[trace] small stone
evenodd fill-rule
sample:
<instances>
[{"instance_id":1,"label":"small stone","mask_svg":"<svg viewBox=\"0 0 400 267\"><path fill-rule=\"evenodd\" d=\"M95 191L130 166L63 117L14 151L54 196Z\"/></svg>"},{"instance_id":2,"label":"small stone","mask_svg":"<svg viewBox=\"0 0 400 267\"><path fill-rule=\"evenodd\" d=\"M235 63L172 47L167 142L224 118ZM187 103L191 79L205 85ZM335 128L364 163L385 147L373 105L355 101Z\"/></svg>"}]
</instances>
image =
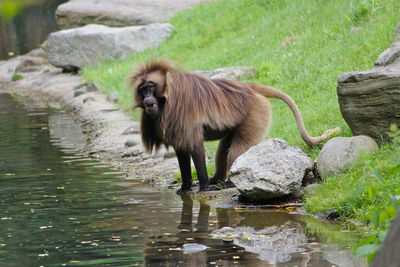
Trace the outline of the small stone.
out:
<instances>
[{"instance_id":1,"label":"small stone","mask_svg":"<svg viewBox=\"0 0 400 267\"><path fill-rule=\"evenodd\" d=\"M117 92L113 92L107 95L107 100L114 103L117 103L120 97L118 93Z\"/></svg>"},{"instance_id":2,"label":"small stone","mask_svg":"<svg viewBox=\"0 0 400 267\"><path fill-rule=\"evenodd\" d=\"M79 88L74 90L74 97L76 97L87 93L86 89L83 87Z\"/></svg>"},{"instance_id":3,"label":"small stone","mask_svg":"<svg viewBox=\"0 0 400 267\"><path fill-rule=\"evenodd\" d=\"M83 101L83 103L91 102L95 102L96 100L94 97L90 96L88 97L86 97Z\"/></svg>"},{"instance_id":4,"label":"small stone","mask_svg":"<svg viewBox=\"0 0 400 267\"><path fill-rule=\"evenodd\" d=\"M127 140L125 143L125 147L130 147L134 146L138 144L135 140L129 139L131 140Z\"/></svg>"},{"instance_id":5,"label":"small stone","mask_svg":"<svg viewBox=\"0 0 400 267\"><path fill-rule=\"evenodd\" d=\"M90 92L98 91L98 89L96 85L92 82L89 82L86 87L87 91Z\"/></svg>"},{"instance_id":6,"label":"small stone","mask_svg":"<svg viewBox=\"0 0 400 267\"><path fill-rule=\"evenodd\" d=\"M171 151L173 150L169 151L166 151L164 154L164 158L166 159L175 157L176 155L175 151Z\"/></svg>"},{"instance_id":7,"label":"small stone","mask_svg":"<svg viewBox=\"0 0 400 267\"><path fill-rule=\"evenodd\" d=\"M191 254L200 252L206 250L208 247L202 244L192 243L188 243L190 244L183 244L183 254Z\"/></svg>"},{"instance_id":8,"label":"small stone","mask_svg":"<svg viewBox=\"0 0 400 267\"><path fill-rule=\"evenodd\" d=\"M122 135L125 135L136 134L140 133L140 124L138 123L134 123L123 131Z\"/></svg>"}]
</instances>

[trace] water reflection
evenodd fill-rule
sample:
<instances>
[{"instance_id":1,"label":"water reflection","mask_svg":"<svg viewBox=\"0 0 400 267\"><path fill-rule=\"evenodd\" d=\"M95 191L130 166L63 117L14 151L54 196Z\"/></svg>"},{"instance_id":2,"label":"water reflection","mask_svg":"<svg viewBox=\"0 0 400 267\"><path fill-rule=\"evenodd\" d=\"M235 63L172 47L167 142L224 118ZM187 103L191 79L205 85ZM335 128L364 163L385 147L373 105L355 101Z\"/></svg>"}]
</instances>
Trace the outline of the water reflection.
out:
<instances>
[{"instance_id":1,"label":"water reflection","mask_svg":"<svg viewBox=\"0 0 400 267\"><path fill-rule=\"evenodd\" d=\"M230 266L234 264L238 266L335 266L351 267L367 266L364 260L355 258L351 255L351 251L342 244L324 244L319 236L309 235L307 224L302 216L274 210L262 210L252 211L228 209L216 209L215 216L207 204L200 202L200 207L196 210L191 199L184 196L181 215L175 234L170 233L151 236L144 253L146 266ZM184 250L185 244L203 245L208 249L200 247L201 251L197 253L187 254ZM198 210L196 222L195 213Z\"/></svg>"},{"instance_id":2,"label":"water reflection","mask_svg":"<svg viewBox=\"0 0 400 267\"><path fill-rule=\"evenodd\" d=\"M362 261L352 258L346 243L357 239L352 232L341 233L337 226L331 227L309 217L268 210L217 209L187 197L180 197L168 190L161 190L127 178L124 174L118 172L80 154L85 139L68 114L44 108L23 98L0 94L0 266L62 266L67 265L124 266L288 266L365 266ZM224 227L230 227L234 233L228 238L210 238L212 232L220 231ZM329 231L342 235L330 241L327 237Z\"/></svg>"},{"instance_id":3,"label":"water reflection","mask_svg":"<svg viewBox=\"0 0 400 267\"><path fill-rule=\"evenodd\" d=\"M4 21L0 16L0 60L9 58L13 55L21 55L39 47L44 40L46 39L48 34L59 29L55 20L55 9L62 3L67 1L65 0L41 0L39 1L35 1L29 5L19 14L10 21Z\"/></svg>"}]
</instances>

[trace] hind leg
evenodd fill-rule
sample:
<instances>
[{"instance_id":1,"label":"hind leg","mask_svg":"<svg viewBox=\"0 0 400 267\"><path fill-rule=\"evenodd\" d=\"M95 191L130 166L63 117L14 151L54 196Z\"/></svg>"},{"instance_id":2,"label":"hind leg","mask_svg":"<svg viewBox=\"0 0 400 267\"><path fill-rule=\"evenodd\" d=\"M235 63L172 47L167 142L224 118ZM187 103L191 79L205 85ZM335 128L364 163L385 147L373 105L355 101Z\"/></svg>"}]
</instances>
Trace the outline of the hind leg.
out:
<instances>
[{"instance_id":1,"label":"hind leg","mask_svg":"<svg viewBox=\"0 0 400 267\"><path fill-rule=\"evenodd\" d=\"M210 180L210 184L217 184L225 181L227 174L227 158L231 144L232 140L232 134L229 134L229 135L220 140L216 154L215 162L216 170L215 174Z\"/></svg>"},{"instance_id":2,"label":"hind leg","mask_svg":"<svg viewBox=\"0 0 400 267\"><path fill-rule=\"evenodd\" d=\"M235 130L232 137L232 140L227 157L226 167L228 171L229 170L236 158L243 154L251 147L261 142L264 138L271 121L271 110L269 101L265 98L257 94L257 103L253 104L245 118L242 122Z\"/></svg>"}]
</instances>

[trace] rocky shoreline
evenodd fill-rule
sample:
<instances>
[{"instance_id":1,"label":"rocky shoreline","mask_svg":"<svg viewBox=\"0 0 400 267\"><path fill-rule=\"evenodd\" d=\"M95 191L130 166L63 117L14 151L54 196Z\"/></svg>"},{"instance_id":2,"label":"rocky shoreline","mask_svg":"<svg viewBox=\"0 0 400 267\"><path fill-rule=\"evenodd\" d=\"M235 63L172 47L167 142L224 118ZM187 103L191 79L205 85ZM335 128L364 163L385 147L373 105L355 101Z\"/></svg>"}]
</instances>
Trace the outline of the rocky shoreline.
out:
<instances>
[{"instance_id":1,"label":"rocky shoreline","mask_svg":"<svg viewBox=\"0 0 400 267\"><path fill-rule=\"evenodd\" d=\"M39 49L22 56L16 57L7 61L0 61L0 93L7 93L21 95L31 98L36 102L44 103L50 107L64 110L71 114L87 140L86 145L79 153L96 159L105 164L125 173L128 179L140 180L145 183L176 190L179 186L174 184L173 175L180 170L173 152L162 149L156 154L150 156L144 152L139 131L139 123L134 121L109 97L99 92L93 84L87 84L78 74L70 73L65 73L59 68L52 66L46 59L46 54ZM211 191L204 194L193 194L192 197L207 202L213 201L213 205L221 207L232 207L238 205L238 190L233 188L216 191ZM13 81L16 69L22 75L21 79Z\"/></svg>"},{"instance_id":2,"label":"rocky shoreline","mask_svg":"<svg viewBox=\"0 0 400 267\"><path fill-rule=\"evenodd\" d=\"M140 143L138 124L128 117L119 106L95 89L90 89L79 75L71 73L63 73L61 69L52 66L44 60L45 54L39 50L35 50L26 55L20 56L7 61L0 62L0 91L6 93L14 93L28 96L45 101L52 107L60 108L71 113L88 139L87 145L83 152L127 173L128 177L141 179L147 183L167 184L171 182L171 176L178 170L175 159L169 158L169 154L164 150L152 156L146 155ZM12 82L14 70L18 69L23 78ZM134 146L126 146L125 143L129 140L133 141Z\"/></svg>"}]
</instances>

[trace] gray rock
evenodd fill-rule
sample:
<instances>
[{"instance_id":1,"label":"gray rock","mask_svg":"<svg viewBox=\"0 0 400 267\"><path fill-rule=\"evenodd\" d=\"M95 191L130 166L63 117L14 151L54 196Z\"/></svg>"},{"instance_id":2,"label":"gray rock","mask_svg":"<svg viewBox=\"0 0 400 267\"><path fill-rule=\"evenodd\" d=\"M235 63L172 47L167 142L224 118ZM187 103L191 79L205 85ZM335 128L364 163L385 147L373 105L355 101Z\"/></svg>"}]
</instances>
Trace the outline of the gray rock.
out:
<instances>
[{"instance_id":1,"label":"gray rock","mask_svg":"<svg viewBox=\"0 0 400 267\"><path fill-rule=\"evenodd\" d=\"M21 73L37 71L43 67L43 65L48 64L48 61L45 59L41 57L26 57L16 66L15 73Z\"/></svg>"},{"instance_id":2,"label":"gray rock","mask_svg":"<svg viewBox=\"0 0 400 267\"><path fill-rule=\"evenodd\" d=\"M92 82L89 82L86 87L87 91L90 92L98 91L98 89L96 85Z\"/></svg>"},{"instance_id":3,"label":"gray rock","mask_svg":"<svg viewBox=\"0 0 400 267\"><path fill-rule=\"evenodd\" d=\"M81 68L89 64L94 64L104 60L115 59L124 59L135 53L141 52L147 49L159 46L172 34L173 28L170 24L153 24L145 26L136 26L117 28L113 28L101 25L96 25L92 24L83 27L55 32L50 34L43 47L47 54L50 62L55 66L67 69L72 69Z\"/></svg>"},{"instance_id":4,"label":"gray rock","mask_svg":"<svg viewBox=\"0 0 400 267\"><path fill-rule=\"evenodd\" d=\"M284 196L293 193L299 189L303 178L307 169L313 168L313 162L306 154L302 152L300 148L289 146L286 141L279 139L270 139L251 148L245 153L236 159L230 171L230 179L245 198L258 201L276 197Z\"/></svg>"},{"instance_id":5,"label":"gray rock","mask_svg":"<svg viewBox=\"0 0 400 267\"><path fill-rule=\"evenodd\" d=\"M85 103L96 102L96 98L93 97L93 96L90 96L86 97L84 100L83 98L83 103Z\"/></svg>"},{"instance_id":6,"label":"gray rock","mask_svg":"<svg viewBox=\"0 0 400 267\"><path fill-rule=\"evenodd\" d=\"M74 90L74 97L78 97L79 96L87 93L87 92L85 87L80 87L82 88L78 88Z\"/></svg>"},{"instance_id":7,"label":"gray rock","mask_svg":"<svg viewBox=\"0 0 400 267\"><path fill-rule=\"evenodd\" d=\"M202 244L194 243L186 243L188 244L183 244L182 248L183 252L183 254L192 254L200 252L206 250L208 247Z\"/></svg>"},{"instance_id":8,"label":"gray rock","mask_svg":"<svg viewBox=\"0 0 400 267\"><path fill-rule=\"evenodd\" d=\"M393 45L381 54L375 63L375 68L365 71L357 71L345 73L338 78L339 83L337 89L339 103L341 112L345 120L350 127L354 135L366 135L372 137L379 145L389 139L387 134L391 124L395 124L400 125L400 42L395 42Z\"/></svg>"},{"instance_id":9,"label":"gray rock","mask_svg":"<svg viewBox=\"0 0 400 267\"><path fill-rule=\"evenodd\" d=\"M386 66L393 63L397 60L399 60L400 52L400 41L394 43L387 49L382 53L379 56L375 63L376 66Z\"/></svg>"},{"instance_id":10,"label":"gray rock","mask_svg":"<svg viewBox=\"0 0 400 267\"><path fill-rule=\"evenodd\" d=\"M136 141L137 140L130 139L125 142L125 147L130 147L134 146L138 144Z\"/></svg>"},{"instance_id":11,"label":"gray rock","mask_svg":"<svg viewBox=\"0 0 400 267\"><path fill-rule=\"evenodd\" d=\"M225 79L238 80L246 78L254 77L256 74L256 70L254 67L238 66L233 66L235 67L222 68L214 70L208 71L201 71L203 70L194 71L194 73L213 79Z\"/></svg>"},{"instance_id":12,"label":"gray rock","mask_svg":"<svg viewBox=\"0 0 400 267\"><path fill-rule=\"evenodd\" d=\"M116 103L118 102L120 97L118 93L117 92L113 92L107 95L107 100L111 102Z\"/></svg>"},{"instance_id":13,"label":"gray rock","mask_svg":"<svg viewBox=\"0 0 400 267\"><path fill-rule=\"evenodd\" d=\"M203 2L208 2L213 0L125 0L72 0L59 6L56 11L56 19L58 24L61 29L73 28L83 26L89 24L101 24L116 27L136 25L144 25L157 22L165 22L176 13L196 5Z\"/></svg>"},{"instance_id":14,"label":"gray rock","mask_svg":"<svg viewBox=\"0 0 400 267\"><path fill-rule=\"evenodd\" d=\"M324 146L320 152L316 160L317 164L317 168L320 175L323 178L333 174L342 172L352 166L362 153L369 154L378 151L378 146L376 142L371 138L367 136L357 136L353 137L336 137L329 140Z\"/></svg>"},{"instance_id":15,"label":"gray rock","mask_svg":"<svg viewBox=\"0 0 400 267\"><path fill-rule=\"evenodd\" d=\"M166 159L175 157L176 155L175 151L171 150L172 151L166 151L164 154L164 158Z\"/></svg>"},{"instance_id":16,"label":"gray rock","mask_svg":"<svg viewBox=\"0 0 400 267\"><path fill-rule=\"evenodd\" d=\"M125 129L122 133L122 135L127 135L136 134L140 133L140 124L138 122L134 122L132 125Z\"/></svg>"}]
</instances>

